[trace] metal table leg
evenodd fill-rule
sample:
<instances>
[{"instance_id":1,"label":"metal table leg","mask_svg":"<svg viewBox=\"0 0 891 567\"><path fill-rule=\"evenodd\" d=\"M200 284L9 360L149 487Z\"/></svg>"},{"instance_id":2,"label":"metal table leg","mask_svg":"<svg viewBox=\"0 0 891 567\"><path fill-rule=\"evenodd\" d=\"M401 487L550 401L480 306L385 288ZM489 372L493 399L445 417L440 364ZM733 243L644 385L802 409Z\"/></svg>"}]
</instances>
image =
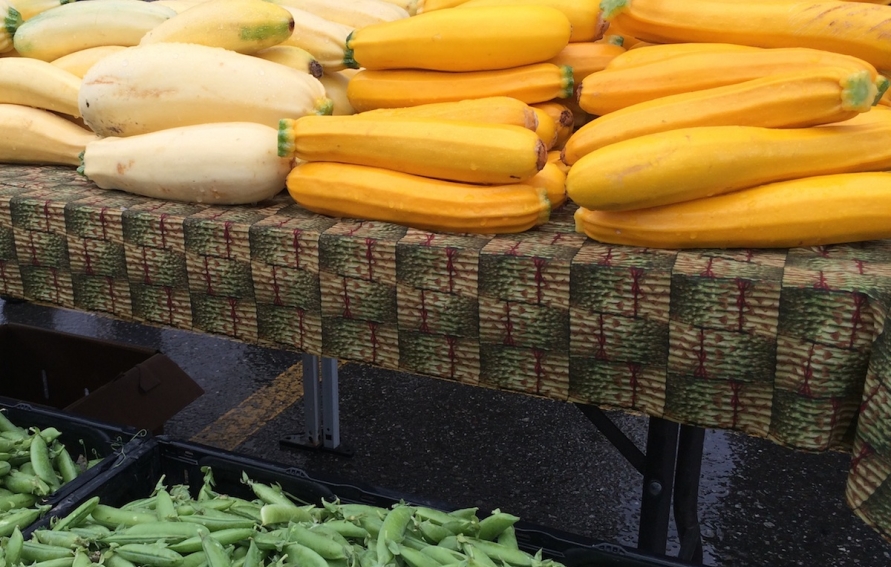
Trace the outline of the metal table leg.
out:
<instances>
[{"instance_id":1,"label":"metal table leg","mask_svg":"<svg viewBox=\"0 0 891 567\"><path fill-rule=\"evenodd\" d=\"M705 429L687 425L681 426L676 423L653 417L649 418L646 452L642 452L598 407L584 404L575 404L582 412L643 477L641 511L637 548L645 552L666 555L669 522L673 501L675 518L681 543L679 558L695 564L702 564L702 549L697 508L700 471Z\"/></svg>"},{"instance_id":2,"label":"metal table leg","mask_svg":"<svg viewBox=\"0 0 891 567\"><path fill-rule=\"evenodd\" d=\"M305 435L286 435L279 441L282 446L294 448L326 451L348 456L352 455L352 451L340 442L339 412L338 363L336 359L323 357L304 353L303 360Z\"/></svg>"}]
</instances>

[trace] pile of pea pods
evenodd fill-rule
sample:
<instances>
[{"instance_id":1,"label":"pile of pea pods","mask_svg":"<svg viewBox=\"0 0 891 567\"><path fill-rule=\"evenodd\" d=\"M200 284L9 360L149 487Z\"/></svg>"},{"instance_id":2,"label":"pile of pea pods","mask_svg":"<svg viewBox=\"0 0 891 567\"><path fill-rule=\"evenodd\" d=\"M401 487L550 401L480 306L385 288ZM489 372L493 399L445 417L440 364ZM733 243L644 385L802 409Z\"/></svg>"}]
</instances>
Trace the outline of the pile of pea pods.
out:
<instances>
[{"instance_id":1,"label":"pile of pea pods","mask_svg":"<svg viewBox=\"0 0 891 567\"><path fill-rule=\"evenodd\" d=\"M283 491L279 485L256 482L244 474L242 480L256 498L250 500L215 492L212 469L205 467L203 483L194 497L186 485L166 486L162 476L150 496L117 506L102 503L97 495L43 529L35 530L26 541L18 528L0 541L0 567L89 567L95 564L118 567L563 567L555 561L542 558L542 551L532 554L518 548L514 527L519 518L497 510L479 520L476 507L448 512L401 502L388 507L335 502L305 503Z\"/></svg>"},{"instance_id":2,"label":"pile of pea pods","mask_svg":"<svg viewBox=\"0 0 891 567\"><path fill-rule=\"evenodd\" d=\"M63 433L54 427L40 429L33 427L29 429L16 425L0 411L0 537L10 536L16 528L23 528L36 522L50 507L38 505L42 498L55 492L63 485L77 478L83 471L97 463L101 458L88 462L75 462L66 448L58 439Z\"/></svg>"}]
</instances>

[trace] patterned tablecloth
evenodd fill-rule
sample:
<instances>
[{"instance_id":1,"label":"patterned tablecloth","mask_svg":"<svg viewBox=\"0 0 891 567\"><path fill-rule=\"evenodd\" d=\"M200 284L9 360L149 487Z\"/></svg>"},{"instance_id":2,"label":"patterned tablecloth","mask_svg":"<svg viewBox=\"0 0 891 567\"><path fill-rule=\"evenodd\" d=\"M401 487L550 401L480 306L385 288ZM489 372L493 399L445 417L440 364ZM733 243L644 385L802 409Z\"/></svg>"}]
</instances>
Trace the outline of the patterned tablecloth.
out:
<instances>
[{"instance_id":1,"label":"patterned tablecloth","mask_svg":"<svg viewBox=\"0 0 891 567\"><path fill-rule=\"evenodd\" d=\"M285 194L256 206L219 207L159 201L98 189L69 168L0 166L0 295L154 324L228 336L247 342L300 351L488 387L639 412L699 426L739 430L795 449L853 451L846 498L858 515L891 539L891 338L883 326L891 304L891 241L783 250L660 250L604 245L575 232L571 204L553 214L551 223L527 233L494 237L432 233L385 223L328 218L301 209Z\"/></svg>"}]
</instances>

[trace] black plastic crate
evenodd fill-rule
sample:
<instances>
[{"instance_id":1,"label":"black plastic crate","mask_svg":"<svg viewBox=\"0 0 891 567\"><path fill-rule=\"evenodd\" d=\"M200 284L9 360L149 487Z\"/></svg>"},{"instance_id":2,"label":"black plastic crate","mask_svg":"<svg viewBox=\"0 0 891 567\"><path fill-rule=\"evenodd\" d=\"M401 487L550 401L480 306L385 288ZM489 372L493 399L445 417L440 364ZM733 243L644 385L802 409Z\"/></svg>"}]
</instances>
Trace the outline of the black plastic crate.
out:
<instances>
[{"instance_id":1,"label":"black plastic crate","mask_svg":"<svg viewBox=\"0 0 891 567\"><path fill-rule=\"evenodd\" d=\"M385 507L399 501L447 510L452 508L443 503L421 500L376 487L328 477L322 478L311 475L302 469L193 443L172 440L163 435L148 440L124 457L124 462L93 479L62 501L41 520L26 531L26 535L35 529L49 525L52 517L63 517L88 498L99 496L102 503L117 506L149 495L163 474L167 485L187 484L195 497L203 483L202 467L209 466L213 471L216 492L249 499L255 498L250 488L241 482L243 471L254 480L266 483L278 483L288 493L305 502L319 504L323 498L329 502L338 497L342 502L370 504ZM518 544L527 551L543 550L543 555L564 563L568 567L678 567L686 565L667 558L645 555L633 549L610 543L602 542L520 521L515 525Z\"/></svg>"},{"instance_id":2,"label":"black plastic crate","mask_svg":"<svg viewBox=\"0 0 891 567\"><path fill-rule=\"evenodd\" d=\"M102 458L100 462L82 473L74 480L61 486L58 490L42 499L40 503L53 506L71 497L75 497L79 489L97 477L104 476L116 465L124 461L126 453L145 441L143 436L137 430L76 416L57 410L37 406L0 397L0 408L6 417L16 425L25 428L36 427L42 429L52 426L61 432L60 440L76 462L80 456L88 460Z\"/></svg>"}]
</instances>

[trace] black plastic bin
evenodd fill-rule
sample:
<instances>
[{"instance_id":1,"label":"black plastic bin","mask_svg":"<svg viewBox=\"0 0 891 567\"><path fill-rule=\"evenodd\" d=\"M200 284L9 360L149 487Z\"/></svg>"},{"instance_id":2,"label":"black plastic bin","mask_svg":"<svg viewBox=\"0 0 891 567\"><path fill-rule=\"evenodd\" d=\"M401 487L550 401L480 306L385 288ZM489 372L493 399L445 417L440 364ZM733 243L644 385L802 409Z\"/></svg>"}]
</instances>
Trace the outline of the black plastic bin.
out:
<instances>
[{"instance_id":1,"label":"black plastic bin","mask_svg":"<svg viewBox=\"0 0 891 567\"><path fill-rule=\"evenodd\" d=\"M69 498L77 498L81 488L97 477L105 477L116 465L126 461L126 454L144 442L144 435L140 435L136 429L123 427L73 415L60 411L28 404L0 397L0 411L17 426L28 428L35 427L42 429L53 426L62 433L59 438L76 462L80 456L88 460L103 458L100 462L84 472L71 482L63 484L59 489L41 500L41 504L57 505Z\"/></svg>"},{"instance_id":2,"label":"black plastic bin","mask_svg":"<svg viewBox=\"0 0 891 567\"><path fill-rule=\"evenodd\" d=\"M409 503L451 510L446 504L416 499L380 488L337 479L316 477L301 469L189 442L175 441L163 435L149 439L123 458L124 462L91 480L59 503L41 520L25 530L26 536L35 529L47 526L53 517L63 517L88 498L99 496L102 503L118 506L150 494L163 474L166 485L186 484L195 497L203 482L202 466L212 467L216 492L249 499L255 498L250 488L241 482L243 471L254 480L266 483L278 483L288 493L306 502L319 504L322 499L330 501L338 497L342 502L363 503L386 507L401 500ZM594 540L520 521L515 525L519 546L532 553L542 548L543 555L564 563L568 567L677 567L686 565L667 558L646 555L626 547Z\"/></svg>"}]
</instances>

